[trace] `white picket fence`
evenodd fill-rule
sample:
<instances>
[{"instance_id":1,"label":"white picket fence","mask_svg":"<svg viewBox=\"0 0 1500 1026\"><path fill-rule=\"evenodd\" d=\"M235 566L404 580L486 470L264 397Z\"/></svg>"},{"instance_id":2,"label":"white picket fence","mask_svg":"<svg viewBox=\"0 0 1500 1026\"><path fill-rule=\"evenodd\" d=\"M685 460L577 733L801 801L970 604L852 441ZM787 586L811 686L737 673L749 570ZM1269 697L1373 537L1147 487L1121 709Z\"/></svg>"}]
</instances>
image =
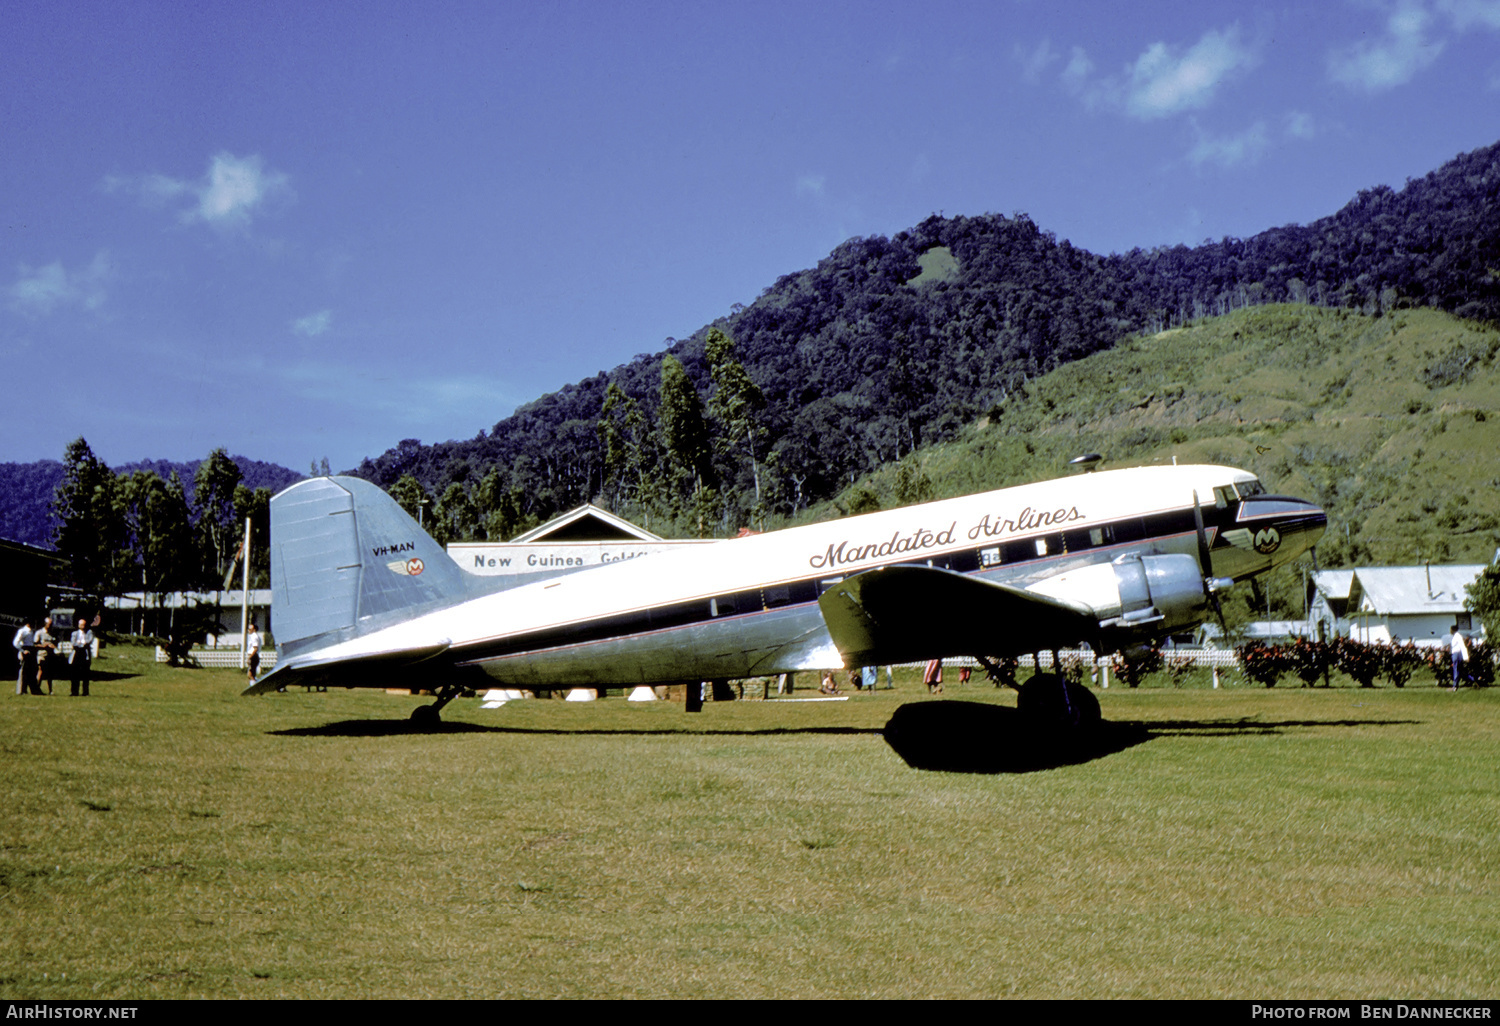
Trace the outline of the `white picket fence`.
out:
<instances>
[{"instance_id":1,"label":"white picket fence","mask_svg":"<svg viewBox=\"0 0 1500 1026\"><path fill-rule=\"evenodd\" d=\"M1164 665L1186 664L1198 667L1233 667L1239 665L1236 653L1231 649L1176 648L1162 650ZM1112 664L1113 656L1096 657L1092 650L1086 649L1060 650L1057 655L1063 660L1074 659L1082 660L1086 665ZM943 667L979 667L978 661L967 657L943 659ZM1018 663L1021 667L1032 668L1036 665L1033 657L1029 654L1019 658ZM1051 651L1041 653L1042 668L1051 668L1053 664ZM925 662L897 664L906 668L923 668Z\"/></svg>"},{"instance_id":2,"label":"white picket fence","mask_svg":"<svg viewBox=\"0 0 1500 1026\"><path fill-rule=\"evenodd\" d=\"M241 654L238 648L224 648L220 649L192 649L188 654L192 661L202 668L242 668ZM267 672L276 665L276 651L262 649L259 668L262 673ZM168 659L165 651L160 645L155 648L155 662L166 663Z\"/></svg>"}]
</instances>

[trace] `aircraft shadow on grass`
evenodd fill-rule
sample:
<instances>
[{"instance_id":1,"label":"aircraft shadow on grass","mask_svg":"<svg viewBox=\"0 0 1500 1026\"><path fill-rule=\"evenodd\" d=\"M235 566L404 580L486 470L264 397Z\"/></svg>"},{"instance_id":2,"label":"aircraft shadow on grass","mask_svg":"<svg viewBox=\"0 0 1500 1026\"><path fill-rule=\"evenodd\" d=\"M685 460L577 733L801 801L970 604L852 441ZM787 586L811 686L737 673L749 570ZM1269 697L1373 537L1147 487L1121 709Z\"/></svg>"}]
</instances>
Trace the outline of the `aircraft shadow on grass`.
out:
<instances>
[{"instance_id":1,"label":"aircraft shadow on grass","mask_svg":"<svg viewBox=\"0 0 1500 1026\"><path fill-rule=\"evenodd\" d=\"M822 727L719 729L613 729L529 728L442 721L424 727L403 719L355 720L269 731L270 735L288 737L401 737L415 735L494 734L564 736L746 736L811 735L882 736L891 749L914 770L987 774L1033 772L1089 762L1164 736L1222 737L1276 735L1298 728L1385 726L1420 722L1407 720L1302 720L1270 721L1247 718L1195 720L1101 722L1096 728L1070 736L1037 731L1035 723L1012 707L962 701L911 702L898 707L884 728L832 726Z\"/></svg>"},{"instance_id":2,"label":"aircraft shadow on grass","mask_svg":"<svg viewBox=\"0 0 1500 1026\"><path fill-rule=\"evenodd\" d=\"M983 774L1032 772L1089 762L1160 737L1277 735L1291 728L1381 726L1418 721L1358 720L1271 721L1244 718L1195 721L1101 722L1097 727L1069 736L1037 730L1035 723L1012 707L961 701L932 701L901 705L883 730L887 744L913 769Z\"/></svg>"},{"instance_id":3,"label":"aircraft shadow on grass","mask_svg":"<svg viewBox=\"0 0 1500 1026\"><path fill-rule=\"evenodd\" d=\"M820 734L837 735L882 735L880 728L826 727L719 729L618 729L530 728L484 725L460 722L441 721L431 726L416 725L408 720L347 720L313 727L303 727L269 731L271 735L298 737L375 737L432 734L471 734L478 733L561 736L763 736Z\"/></svg>"}]
</instances>

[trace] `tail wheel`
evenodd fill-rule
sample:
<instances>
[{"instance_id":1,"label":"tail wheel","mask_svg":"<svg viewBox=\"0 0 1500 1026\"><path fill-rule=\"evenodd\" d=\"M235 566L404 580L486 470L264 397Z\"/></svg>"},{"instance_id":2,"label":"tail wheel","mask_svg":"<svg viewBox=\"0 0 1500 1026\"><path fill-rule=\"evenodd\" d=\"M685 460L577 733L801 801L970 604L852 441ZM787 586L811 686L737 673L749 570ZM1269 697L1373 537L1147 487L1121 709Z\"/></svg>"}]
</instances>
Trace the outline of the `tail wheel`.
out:
<instances>
[{"instance_id":1,"label":"tail wheel","mask_svg":"<svg viewBox=\"0 0 1500 1026\"><path fill-rule=\"evenodd\" d=\"M1102 718L1098 701L1094 694L1081 684L1072 683L1055 674L1037 674L1020 687L1017 708L1043 728L1074 731L1090 729L1098 725Z\"/></svg>"}]
</instances>

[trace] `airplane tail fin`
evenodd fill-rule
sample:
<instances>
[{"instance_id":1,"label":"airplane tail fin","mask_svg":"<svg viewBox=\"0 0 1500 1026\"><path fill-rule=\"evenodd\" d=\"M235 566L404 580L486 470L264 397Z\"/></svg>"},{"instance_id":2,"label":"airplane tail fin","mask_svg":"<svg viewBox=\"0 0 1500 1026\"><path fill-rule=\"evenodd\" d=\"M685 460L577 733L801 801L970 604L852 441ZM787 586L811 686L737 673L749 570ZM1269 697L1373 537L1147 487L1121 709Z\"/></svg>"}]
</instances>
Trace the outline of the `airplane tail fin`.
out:
<instances>
[{"instance_id":1,"label":"airplane tail fin","mask_svg":"<svg viewBox=\"0 0 1500 1026\"><path fill-rule=\"evenodd\" d=\"M283 657L362 635L408 617L461 601L469 596L468 576L406 512L378 486L356 477L330 477L305 480L282 491L271 500L271 567L273 632Z\"/></svg>"}]
</instances>

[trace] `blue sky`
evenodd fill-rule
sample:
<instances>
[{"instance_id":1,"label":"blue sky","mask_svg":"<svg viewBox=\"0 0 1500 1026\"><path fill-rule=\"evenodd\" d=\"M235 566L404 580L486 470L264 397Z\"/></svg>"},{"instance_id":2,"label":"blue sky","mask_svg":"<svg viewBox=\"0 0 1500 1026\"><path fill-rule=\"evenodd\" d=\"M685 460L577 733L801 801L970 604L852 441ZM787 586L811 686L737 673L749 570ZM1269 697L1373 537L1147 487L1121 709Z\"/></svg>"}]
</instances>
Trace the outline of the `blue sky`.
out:
<instances>
[{"instance_id":1,"label":"blue sky","mask_svg":"<svg viewBox=\"0 0 1500 1026\"><path fill-rule=\"evenodd\" d=\"M526 401L688 334L855 235L891 235L933 214L1027 213L1042 227L1098 253L1240 235L1332 214L1360 189L1421 176L1459 153L1500 140L1500 0L1357 0L1303 4L951 2L152 3L7 0L0 19L0 354L8 371L0 462L55 458L80 434L108 461L199 458L215 447L303 470L324 456L339 470L405 439L471 438Z\"/></svg>"}]
</instances>

